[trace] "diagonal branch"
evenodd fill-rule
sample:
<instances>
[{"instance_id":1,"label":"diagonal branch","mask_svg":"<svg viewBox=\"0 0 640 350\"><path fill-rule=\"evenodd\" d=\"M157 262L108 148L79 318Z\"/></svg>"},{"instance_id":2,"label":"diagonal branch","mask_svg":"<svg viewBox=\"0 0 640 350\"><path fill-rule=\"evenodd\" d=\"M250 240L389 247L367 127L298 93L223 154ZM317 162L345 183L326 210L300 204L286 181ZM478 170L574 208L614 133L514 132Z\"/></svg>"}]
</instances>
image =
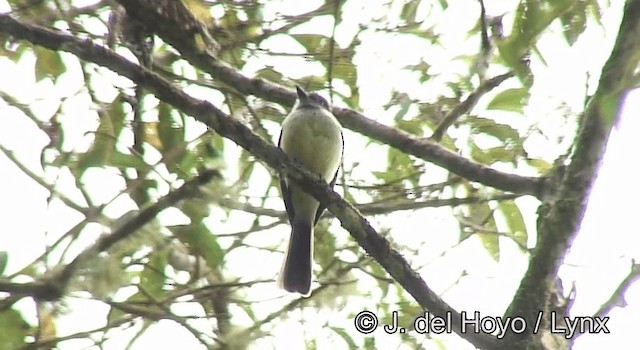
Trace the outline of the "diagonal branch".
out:
<instances>
[{"instance_id":1,"label":"diagonal branch","mask_svg":"<svg viewBox=\"0 0 640 350\"><path fill-rule=\"evenodd\" d=\"M132 218L126 221L112 232L99 238L94 244L83 251L68 264L45 275L40 279L31 283L15 283L0 279L0 292L7 292L16 296L30 296L40 300L57 300L64 294L70 280L78 269L100 253L106 251L115 244L129 237L154 218L163 210L174 205L182 199L192 197L197 192L199 187L207 183L218 174L216 170L206 170L196 177L188 181L178 189L169 193L153 204L143 209Z\"/></svg>"}]
</instances>

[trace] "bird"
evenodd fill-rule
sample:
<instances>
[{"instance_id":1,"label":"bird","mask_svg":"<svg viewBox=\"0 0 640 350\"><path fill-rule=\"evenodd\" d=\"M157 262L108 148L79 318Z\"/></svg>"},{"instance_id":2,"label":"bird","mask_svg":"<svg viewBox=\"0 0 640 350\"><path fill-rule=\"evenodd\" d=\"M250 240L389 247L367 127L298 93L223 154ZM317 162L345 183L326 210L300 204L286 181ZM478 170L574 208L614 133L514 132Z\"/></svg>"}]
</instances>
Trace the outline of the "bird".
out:
<instances>
[{"instance_id":1,"label":"bird","mask_svg":"<svg viewBox=\"0 0 640 350\"><path fill-rule=\"evenodd\" d=\"M309 94L300 87L296 85L297 100L288 116L284 119L278 143L278 147L290 158L318 176L332 187L335 185L343 154L344 143L341 125L332 113L326 100L317 93ZM291 233L283 264L278 279L279 287L291 293L298 293L305 297L310 296L313 256L313 240L314 228L325 208L314 197L307 193L297 184L281 174L279 180L286 211L291 228Z\"/></svg>"}]
</instances>

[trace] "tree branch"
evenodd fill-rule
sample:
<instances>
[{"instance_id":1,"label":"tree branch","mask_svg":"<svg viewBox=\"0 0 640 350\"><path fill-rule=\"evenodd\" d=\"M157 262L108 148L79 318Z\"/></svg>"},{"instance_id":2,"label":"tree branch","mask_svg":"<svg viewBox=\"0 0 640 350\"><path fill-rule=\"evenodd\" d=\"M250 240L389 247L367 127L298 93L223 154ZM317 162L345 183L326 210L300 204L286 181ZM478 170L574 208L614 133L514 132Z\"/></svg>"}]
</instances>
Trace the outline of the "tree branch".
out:
<instances>
[{"instance_id":1,"label":"tree branch","mask_svg":"<svg viewBox=\"0 0 640 350\"><path fill-rule=\"evenodd\" d=\"M614 307L619 306L626 306L626 302L624 299L624 294L629 287L634 283L640 279L640 264L632 261L631 267L629 272L626 277L622 280L616 289L611 295L609 299L604 303L601 306L598 310L594 315L596 317L603 317L607 315Z\"/></svg>"},{"instance_id":2,"label":"tree branch","mask_svg":"<svg viewBox=\"0 0 640 350\"><path fill-rule=\"evenodd\" d=\"M20 296L30 296L40 300L57 300L63 295L69 282L78 268L85 264L101 252L105 251L118 242L127 238L153 219L163 210L174 205L182 199L192 197L199 187L207 183L219 173L215 170L207 170L187 182L177 190L171 192L153 204L143 209L132 218L126 221L111 233L101 237L91 246L85 249L68 264L52 271L33 283L13 283L8 281L0 280L0 291Z\"/></svg>"},{"instance_id":3,"label":"tree branch","mask_svg":"<svg viewBox=\"0 0 640 350\"><path fill-rule=\"evenodd\" d=\"M528 268L512 303L506 315L524 317L530 327L534 324L539 311L548 311L553 288L556 284L557 272L572 241L576 235L588 202L589 193L598 171L601 159L604 153L611 129L618 119L621 105L627 92L634 87L633 72L637 69L640 56L640 0L629 0L626 5L618 36L612 52L603 69L598 88L585 112L576 141L574 152L557 191L557 196L543 203L539 211L538 226L538 243L533 251ZM528 348L524 342L536 339L518 339L523 343L511 349Z\"/></svg>"}]
</instances>

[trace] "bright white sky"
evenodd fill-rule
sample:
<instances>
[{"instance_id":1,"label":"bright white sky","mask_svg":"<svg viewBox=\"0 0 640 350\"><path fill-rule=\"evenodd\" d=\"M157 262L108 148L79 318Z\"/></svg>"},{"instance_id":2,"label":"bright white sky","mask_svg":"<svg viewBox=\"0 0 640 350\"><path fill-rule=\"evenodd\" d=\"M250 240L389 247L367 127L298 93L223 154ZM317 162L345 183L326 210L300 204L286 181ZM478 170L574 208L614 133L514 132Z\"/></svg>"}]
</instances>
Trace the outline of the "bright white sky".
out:
<instances>
[{"instance_id":1,"label":"bright white sky","mask_svg":"<svg viewBox=\"0 0 640 350\"><path fill-rule=\"evenodd\" d=\"M637 136L640 124L634 113L640 109L640 92L629 95L619 128L614 131L580 233L560 273L567 285L575 282L578 295L572 311L574 316L590 316L610 294L627 272L633 257L640 262L640 237L636 229L634 205L627 204L640 196L640 187L635 185L629 160L636 159L633 150L640 149L640 140ZM585 70L596 74L608 56L620 17L621 1L615 1L603 20L606 31L592 27L574 47L568 48L558 37L550 36L541 43L541 50L550 66L543 67L535 61L531 64L538 74L529 118L539 118L540 127L562 135L563 125L556 125L549 116L559 101L565 101L572 111L580 110L584 90ZM7 272L12 273L30 262L43 251L43 237L51 237L72 227L81 217L55 203L50 207L46 206L47 192L25 176L4 156L0 154L0 214L0 249L9 251L10 260ZM411 40L383 38L367 33L356 57L364 113L388 121L392 116L383 114L379 101L388 101L389 87L405 84L417 96L435 96L438 90L428 90L416 84L409 73L394 71L424 55L428 55L436 64L433 69L443 76L454 74L460 67L447 62L469 48L462 46L458 49L417 48ZM627 307L613 309L608 325L613 335L586 335L579 338L575 346L577 350L600 349L605 346L617 348L637 342L635 325L640 324L640 286L638 282L626 292ZM0 144L15 152L17 158L38 174L40 150L49 140L25 118L17 115L15 110L0 105L0 110L6 120L4 128L0 128ZM50 85L39 84L37 90L32 88L32 61L26 60L19 66L0 58L0 71L7 73L0 83L0 90L10 92L36 104L39 111L46 111L50 104L45 101L34 101L33 96L51 95L54 100L59 95ZM447 300L457 305L474 305L476 296L469 298L469 290L478 295L501 296L513 286L513 281L486 286L486 280L468 281L446 292ZM322 329L325 320L313 320L314 312L296 313L273 332L275 339L266 339L280 345L291 340L293 334L313 333L313 329ZM105 310L77 297L68 304L75 310L92 310L92 318L72 313L60 318L58 328L61 335L78 331L79 323L88 329L100 326L99 317ZM169 322L161 322L135 343L142 349L157 345L158 339L162 339L164 346L172 343L187 349L193 340L190 335L180 336L183 331ZM455 17L439 16L441 30L450 33L445 39L458 46L467 29L459 23L473 24L477 15L464 10L473 0L456 2ZM248 64L248 70L257 70L267 65L273 65L293 79L311 72L322 74L317 64L308 63L303 70L286 68L292 63L280 57L267 62L264 57L259 57ZM345 152L347 163L365 155L376 156L381 149L365 148L363 141L352 135L347 140L352 152ZM78 117L70 106L66 111L68 120L79 123L77 132L67 134L68 138L76 138L76 146L81 145L85 128L90 128L94 121ZM373 3L362 0L359 5L355 2L344 11L360 19L378 14L375 6L358 7ZM331 21L325 17L297 30L329 34ZM270 50L296 52L294 44L283 39L264 43ZM498 14L512 8L512 1L488 2L490 14ZM530 147L542 157L555 158L556 154L547 147L544 140L538 140L539 147ZM338 30L338 42L347 42L354 33L357 23ZM90 180L98 186L111 176L95 171ZM519 265L507 260L497 270L510 269L521 273ZM417 218L403 215L405 226L397 224L397 231L404 231ZM337 319L328 314L327 319L350 330L351 321ZM382 344L397 345L392 336L377 336L375 340ZM70 75L64 85L70 88L80 83L79 76ZM296 1L283 1L281 8L301 10ZM277 271L280 260L271 258L264 267ZM482 311L499 313L505 305L493 305ZM438 270L438 266L423 270L427 280ZM127 210L129 204L125 203L113 212L114 217ZM518 202L529 210L535 210L530 201ZM450 223L434 222L432 228L447 227ZM66 183L63 176L60 188L71 188L74 184ZM452 340L451 348L463 348L459 341ZM121 340L110 343L114 349L121 348ZM595 75L590 82L592 93L597 79ZM81 99L73 99L67 104L88 102ZM278 228L278 234L286 235L286 228ZM342 343L326 340L331 347ZM362 178L372 178L360 170ZM264 289L272 289L276 286L265 285ZM21 303L29 311L29 303ZM102 194L109 199L110 192ZM367 303L359 301L364 309ZM53 181L52 173L47 180Z\"/></svg>"}]
</instances>

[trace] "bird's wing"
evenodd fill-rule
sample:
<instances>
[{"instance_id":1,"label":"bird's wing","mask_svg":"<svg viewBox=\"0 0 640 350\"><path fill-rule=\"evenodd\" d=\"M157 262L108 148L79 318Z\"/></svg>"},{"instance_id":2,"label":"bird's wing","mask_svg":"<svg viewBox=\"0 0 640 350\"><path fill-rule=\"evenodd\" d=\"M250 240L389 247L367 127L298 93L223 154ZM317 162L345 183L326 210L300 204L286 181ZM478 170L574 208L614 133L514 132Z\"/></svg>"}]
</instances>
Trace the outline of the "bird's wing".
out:
<instances>
[{"instance_id":1,"label":"bird's wing","mask_svg":"<svg viewBox=\"0 0 640 350\"><path fill-rule=\"evenodd\" d=\"M286 210L288 217L290 223L293 224L295 216L291 195L291 191L285 178L283 174L279 174L279 181L282 194ZM278 142L278 147L281 148L282 131L281 131Z\"/></svg>"},{"instance_id":2,"label":"bird's wing","mask_svg":"<svg viewBox=\"0 0 640 350\"><path fill-rule=\"evenodd\" d=\"M314 221L314 225L316 224L326 208L321 204L320 204L316 212L315 220ZM330 188L333 188L335 185L340 167L339 165L338 168L332 180L329 184ZM342 150L340 160L341 163L343 158L344 152L344 140L343 136L342 131L340 132L342 144Z\"/></svg>"}]
</instances>

